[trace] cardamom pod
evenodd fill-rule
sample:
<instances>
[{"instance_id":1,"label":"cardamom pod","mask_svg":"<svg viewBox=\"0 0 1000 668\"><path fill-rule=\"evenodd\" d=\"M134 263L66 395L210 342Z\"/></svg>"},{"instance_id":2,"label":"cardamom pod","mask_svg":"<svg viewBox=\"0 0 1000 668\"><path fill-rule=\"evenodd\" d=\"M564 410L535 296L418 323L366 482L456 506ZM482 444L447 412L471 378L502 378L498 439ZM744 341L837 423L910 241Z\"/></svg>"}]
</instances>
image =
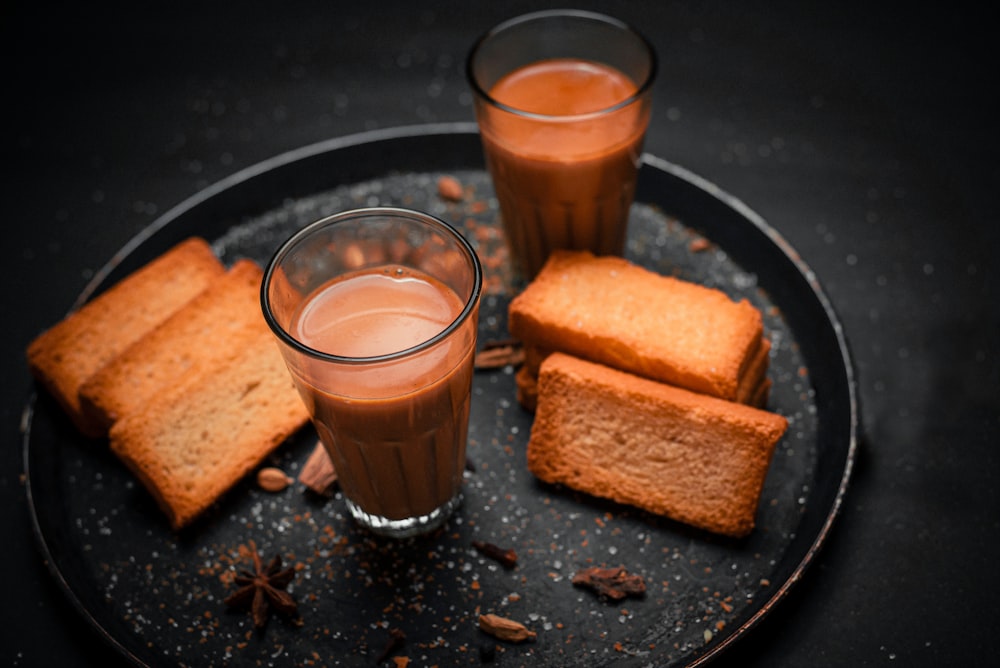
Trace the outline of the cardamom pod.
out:
<instances>
[{"instance_id":1,"label":"cardamom pod","mask_svg":"<svg viewBox=\"0 0 1000 668\"><path fill-rule=\"evenodd\" d=\"M493 614L484 614L479 617L479 626L481 630L503 641L518 642L536 638L537 633L530 630L521 623Z\"/></svg>"},{"instance_id":2,"label":"cardamom pod","mask_svg":"<svg viewBox=\"0 0 1000 668\"><path fill-rule=\"evenodd\" d=\"M283 470L275 467L266 467L259 470L257 476L257 482L260 488L269 492L279 492L288 487L292 480Z\"/></svg>"}]
</instances>

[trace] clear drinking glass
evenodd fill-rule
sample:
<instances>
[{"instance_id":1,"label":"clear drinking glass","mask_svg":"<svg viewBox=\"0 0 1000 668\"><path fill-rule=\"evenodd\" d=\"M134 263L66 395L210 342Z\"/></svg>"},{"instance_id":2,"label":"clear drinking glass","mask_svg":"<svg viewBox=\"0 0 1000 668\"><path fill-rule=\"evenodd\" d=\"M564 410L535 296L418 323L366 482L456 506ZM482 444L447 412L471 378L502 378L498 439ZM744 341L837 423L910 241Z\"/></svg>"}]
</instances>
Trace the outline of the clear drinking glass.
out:
<instances>
[{"instance_id":1,"label":"clear drinking glass","mask_svg":"<svg viewBox=\"0 0 1000 668\"><path fill-rule=\"evenodd\" d=\"M382 207L349 211L324 218L300 230L282 245L266 268L261 295L263 313L279 343L285 362L337 471L339 484L353 518L376 533L400 538L429 531L442 524L460 502L463 477L482 275L479 259L467 241L448 224L426 213Z\"/></svg>"},{"instance_id":2,"label":"clear drinking glass","mask_svg":"<svg viewBox=\"0 0 1000 668\"><path fill-rule=\"evenodd\" d=\"M555 10L523 15L496 26L477 41L468 55L466 71L474 95L476 115L489 171L498 197L505 233L514 262L529 280L538 272L552 250L562 248L592 251L596 254L621 254L624 249L629 209L633 200L643 141L651 113L651 88L657 69L656 55L650 43L629 26L613 18L585 11Z\"/></svg>"}]
</instances>

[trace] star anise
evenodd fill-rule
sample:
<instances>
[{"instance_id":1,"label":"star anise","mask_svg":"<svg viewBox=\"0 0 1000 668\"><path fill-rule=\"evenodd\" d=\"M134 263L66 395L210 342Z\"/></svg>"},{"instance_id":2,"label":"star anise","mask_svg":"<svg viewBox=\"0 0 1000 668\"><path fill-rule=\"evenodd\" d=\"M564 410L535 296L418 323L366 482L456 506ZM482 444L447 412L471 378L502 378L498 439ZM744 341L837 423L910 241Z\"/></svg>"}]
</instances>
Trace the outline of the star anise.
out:
<instances>
[{"instance_id":1,"label":"star anise","mask_svg":"<svg viewBox=\"0 0 1000 668\"><path fill-rule=\"evenodd\" d=\"M235 583L241 587L224 600L226 606L250 609L254 625L258 630L263 629L267 622L271 607L284 616L289 617L297 614L297 605L293 597L285 589L295 577L295 570L293 566L282 570L281 556L275 556L265 569L255 545L251 540L249 545L253 562L254 572L243 570L235 577Z\"/></svg>"}]
</instances>

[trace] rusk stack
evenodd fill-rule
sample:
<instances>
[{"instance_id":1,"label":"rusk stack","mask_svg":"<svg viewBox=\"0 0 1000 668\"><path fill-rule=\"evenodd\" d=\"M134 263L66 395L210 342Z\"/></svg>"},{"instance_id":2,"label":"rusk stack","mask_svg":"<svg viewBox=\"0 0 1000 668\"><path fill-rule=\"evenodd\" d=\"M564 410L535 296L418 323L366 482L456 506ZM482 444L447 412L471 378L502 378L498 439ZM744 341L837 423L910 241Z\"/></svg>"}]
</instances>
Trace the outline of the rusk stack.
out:
<instances>
[{"instance_id":1,"label":"rusk stack","mask_svg":"<svg viewBox=\"0 0 1000 668\"><path fill-rule=\"evenodd\" d=\"M81 407L90 420L106 430L120 417L155 403L163 389L172 385L179 376L192 369L206 371L231 355L242 355L250 340L261 338L262 317L258 305L262 270L250 260L239 260L227 273L216 280L175 314L101 368L83 383L79 391Z\"/></svg>"},{"instance_id":2,"label":"rusk stack","mask_svg":"<svg viewBox=\"0 0 1000 668\"><path fill-rule=\"evenodd\" d=\"M763 410L769 391L770 341L763 336L762 316L747 300L733 301L723 292L651 272L618 257L596 257L587 252L556 251L530 285L510 303L509 320L510 333L525 345L525 362L517 375L518 400L535 415L527 451L528 468L541 480L635 507L714 533L740 539L752 531L763 485L776 444L787 429L786 418Z\"/></svg>"},{"instance_id":3,"label":"rusk stack","mask_svg":"<svg viewBox=\"0 0 1000 668\"><path fill-rule=\"evenodd\" d=\"M110 447L147 487L177 530L189 524L309 419L259 307L262 270L250 260L239 260L227 271L203 239L191 237L127 277L35 339L28 347L29 366L41 384L50 390L86 436L110 436Z\"/></svg>"},{"instance_id":4,"label":"rusk stack","mask_svg":"<svg viewBox=\"0 0 1000 668\"><path fill-rule=\"evenodd\" d=\"M156 327L209 286L211 282L224 274L225 269L204 239L193 238L183 242L125 278L37 337L30 343L27 351L28 365L35 378L52 394L84 434L94 437L103 435L107 430L86 416L82 410L78 392L83 383L106 364Z\"/></svg>"}]
</instances>

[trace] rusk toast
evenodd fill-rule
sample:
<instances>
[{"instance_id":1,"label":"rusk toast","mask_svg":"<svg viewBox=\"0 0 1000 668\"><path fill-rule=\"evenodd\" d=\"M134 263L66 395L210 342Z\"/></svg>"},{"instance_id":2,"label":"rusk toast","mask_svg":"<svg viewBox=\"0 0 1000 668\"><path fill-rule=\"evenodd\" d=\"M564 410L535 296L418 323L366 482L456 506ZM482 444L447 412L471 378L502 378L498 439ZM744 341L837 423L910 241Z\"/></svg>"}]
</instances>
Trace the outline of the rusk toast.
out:
<instances>
[{"instance_id":1,"label":"rusk toast","mask_svg":"<svg viewBox=\"0 0 1000 668\"><path fill-rule=\"evenodd\" d=\"M527 449L528 467L539 479L649 511L714 533L742 538L752 530L761 491L775 446L787 428L787 420L779 415L670 386L556 352L545 359L538 380L537 409Z\"/></svg>"},{"instance_id":2,"label":"rusk toast","mask_svg":"<svg viewBox=\"0 0 1000 668\"><path fill-rule=\"evenodd\" d=\"M89 378L80 389L80 404L90 420L106 429L119 418L155 403L159 394L189 369L209 367L219 359L242 354L248 338L259 336L255 322L264 320L258 304L262 270L251 260L239 260L227 272L161 324L133 344Z\"/></svg>"},{"instance_id":3,"label":"rusk toast","mask_svg":"<svg viewBox=\"0 0 1000 668\"><path fill-rule=\"evenodd\" d=\"M111 448L143 483L169 518L174 529L185 527L266 458L272 451L307 422L309 417L271 333L262 319L252 327L255 335L245 343L239 355L227 361L190 370L180 382L168 388L143 410L130 412L112 426L110 432Z\"/></svg>"},{"instance_id":4,"label":"rusk toast","mask_svg":"<svg viewBox=\"0 0 1000 668\"><path fill-rule=\"evenodd\" d=\"M88 419L81 409L78 391L84 382L107 363L174 313L226 271L204 239L191 238L175 246L162 255L126 277L35 338L27 348L28 365L33 375L56 399L84 434L95 437L106 433L101 425Z\"/></svg>"},{"instance_id":5,"label":"rusk toast","mask_svg":"<svg viewBox=\"0 0 1000 668\"><path fill-rule=\"evenodd\" d=\"M509 328L512 335L539 350L559 351L662 382L728 400L737 400L741 380L760 344L763 328L760 312L746 300L734 301L722 291L651 272L622 258L609 256L595 257L590 252L555 251L535 279L510 303Z\"/></svg>"}]
</instances>

